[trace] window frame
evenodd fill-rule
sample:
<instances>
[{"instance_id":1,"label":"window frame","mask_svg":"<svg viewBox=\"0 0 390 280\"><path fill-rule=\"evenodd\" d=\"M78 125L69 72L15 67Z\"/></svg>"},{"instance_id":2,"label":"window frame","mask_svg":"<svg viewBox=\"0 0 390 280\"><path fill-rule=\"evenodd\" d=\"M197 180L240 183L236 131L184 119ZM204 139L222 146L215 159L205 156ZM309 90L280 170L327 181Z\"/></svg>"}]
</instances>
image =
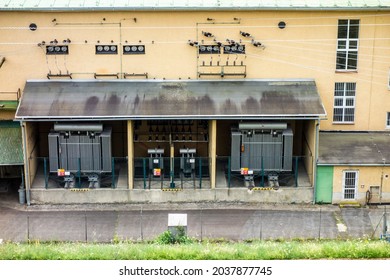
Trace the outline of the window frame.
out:
<instances>
[{"instance_id":1,"label":"window frame","mask_svg":"<svg viewBox=\"0 0 390 280\"><path fill-rule=\"evenodd\" d=\"M356 72L358 68L359 39L360 25L360 19L339 19L338 22L337 49L336 47L336 72ZM356 38L353 38L353 31L351 31L351 26L357 26L357 31ZM341 30L342 27L346 27L346 34L345 38L340 36ZM354 65L350 64L350 60L356 60ZM339 63L340 59L342 59L345 61L343 63ZM348 24L342 24L342 21L346 21ZM351 21L358 23L351 23Z\"/></svg>"},{"instance_id":2,"label":"window frame","mask_svg":"<svg viewBox=\"0 0 390 280\"><path fill-rule=\"evenodd\" d=\"M336 82L334 87L333 104L333 123L336 124L354 124L355 122L356 108L356 90L357 84L352 82ZM345 111L353 109L353 119L352 121L348 120L345 120L347 115L348 115ZM336 109L342 110L342 114L341 115L342 120L337 120L335 119L336 113L335 114ZM343 95L339 95L340 91L337 86L342 84L343 85L342 94ZM349 94L351 94L352 90L348 89L348 85L354 85L353 94L353 96ZM351 100L353 101L353 105L348 105L348 102L351 102ZM340 100L342 103L341 105L337 105L337 104ZM340 116L338 113L337 116Z\"/></svg>"},{"instance_id":3,"label":"window frame","mask_svg":"<svg viewBox=\"0 0 390 280\"><path fill-rule=\"evenodd\" d=\"M358 191L359 171L360 170L343 170L342 188L342 192L343 200L355 200L357 199ZM355 184L351 187L349 187L353 185L352 184L348 185L346 179L350 180L353 178L347 178L347 174L349 173L350 174L355 174L355 175L353 179ZM353 197L345 197L352 194L352 191L351 193L347 193L347 190L353 190Z\"/></svg>"},{"instance_id":4,"label":"window frame","mask_svg":"<svg viewBox=\"0 0 390 280\"><path fill-rule=\"evenodd\" d=\"M388 77L388 89L390 92L390 70L389 68Z\"/></svg>"},{"instance_id":5,"label":"window frame","mask_svg":"<svg viewBox=\"0 0 390 280\"><path fill-rule=\"evenodd\" d=\"M385 128L388 129L390 129L390 112L386 112L386 124Z\"/></svg>"}]
</instances>

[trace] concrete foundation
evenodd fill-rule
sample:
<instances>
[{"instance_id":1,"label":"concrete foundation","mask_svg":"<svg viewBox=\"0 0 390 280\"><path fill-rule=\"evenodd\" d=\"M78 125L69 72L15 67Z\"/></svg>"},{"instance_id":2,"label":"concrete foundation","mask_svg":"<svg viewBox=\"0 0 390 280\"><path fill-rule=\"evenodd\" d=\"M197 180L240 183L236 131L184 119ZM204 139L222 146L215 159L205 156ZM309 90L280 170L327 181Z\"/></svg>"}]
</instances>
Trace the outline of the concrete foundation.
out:
<instances>
[{"instance_id":1,"label":"concrete foundation","mask_svg":"<svg viewBox=\"0 0 390 280\"><path fill-rule=\"evenodd\" d=\"M298 188L288 188L252 190L250 191L246 188L230 188L187 190L165 190L167 191L153 189L149 190L102 189L43 189L31 189L31 204L72 204L95 203L151 203L182 202L240 202L275 203L313 203L313 187L300 187Z\"/></svg>"}]
</instances>

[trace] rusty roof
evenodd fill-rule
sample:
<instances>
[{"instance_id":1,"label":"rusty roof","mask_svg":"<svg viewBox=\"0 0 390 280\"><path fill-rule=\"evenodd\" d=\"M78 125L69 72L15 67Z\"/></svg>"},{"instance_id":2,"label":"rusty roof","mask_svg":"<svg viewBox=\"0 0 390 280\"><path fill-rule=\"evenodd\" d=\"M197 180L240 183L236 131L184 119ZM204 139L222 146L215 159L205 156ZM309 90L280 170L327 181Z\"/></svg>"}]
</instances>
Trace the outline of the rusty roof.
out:
<instances>
[{"instance_id":1,"label":"rusty roof","mask_svg":"<svg viewBox=\"0 0 390 280\"><path fill-rule=\"evenodd\" d=\"M318 165L371 165L375 166L382 165L390 165L390 132L320 132L319 141L319 150Z\"/></svg>"},{"instance_id":2,"label":"rusty roof","mask_svg":"<svg viewBox=\"0 0 390 280\"><path fill-rule=\"evenodd\" d=\"M219 119L286 118L317 118L326 114L319 96L314 80L190 80L186 81L178 80L173 81L163 80L98 80L78 81L72 80L62 81L47 80L43 81L27 81L16 115L16 119L32 120L67 119L93 120L122 119Z\"/></svg>"}]
</instances>

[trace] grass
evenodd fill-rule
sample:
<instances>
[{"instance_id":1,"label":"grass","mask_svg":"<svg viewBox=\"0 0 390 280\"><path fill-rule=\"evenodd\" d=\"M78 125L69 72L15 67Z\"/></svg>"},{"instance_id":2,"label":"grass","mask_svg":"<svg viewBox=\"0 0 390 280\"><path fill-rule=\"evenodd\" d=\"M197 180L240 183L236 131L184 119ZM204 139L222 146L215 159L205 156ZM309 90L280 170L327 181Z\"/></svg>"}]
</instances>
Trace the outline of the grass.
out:
<instances>
[{"instance_id":1,"label":"grass","mask_svg":"<svg viewBox=\"0 0 390 280\"><path fill-rule=\"evenodd\" d=\"M77 243L50 242L46 243L35 242L25 243L4 243L0 245L0 260L7 260L260 260L320 259L383 259L390 258L390 243L382 240L356 239L352 240L317 240L267 241L253 240L249 242L234 242L222 241L216 242L212 240L200 242L195 240L181 244L162 244L158 242L144 243L121 241L109 244Z\"/></svg>"}]
</instances>

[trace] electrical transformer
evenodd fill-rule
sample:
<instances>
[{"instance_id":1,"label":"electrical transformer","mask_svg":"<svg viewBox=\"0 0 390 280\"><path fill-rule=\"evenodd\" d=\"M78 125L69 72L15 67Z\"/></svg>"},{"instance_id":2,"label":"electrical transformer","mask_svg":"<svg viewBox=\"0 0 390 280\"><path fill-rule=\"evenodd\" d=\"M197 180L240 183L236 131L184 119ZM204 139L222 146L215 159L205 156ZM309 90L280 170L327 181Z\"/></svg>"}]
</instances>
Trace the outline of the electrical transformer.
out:
<instances>
[{"instance_id":1,"label":"electrical transformer","mask_svg":"<svg viewBox=\"0 0 390 280\"><path fill-rule=\"evenodd\" d=\"M196 149L194 148L184 148L179 151L181 156L180 159L180 167L181 173L180 171L181 185L182 189L183 187L183 181L187 178L192 178L192 182L194 189L195 187L195 168L196 158L195 160Z\"/></svg>"},{"instance_id":2,"label":"electrical transformer","mask_svg":"<svg viewBox=\"0 0 390 280\"><path fill-rule=\"evenodd\" d=\"M74 175L79 173L79 176L87 177L91 187L100 187L99 177L103 173L112 173L111 152L111 128L103 128L103 124L59 124L55 124L53 130L48 134L49 152L49 164L50 172L56 172L60 177L64 177L65 187L72 187L74 183Z\"/></svg>"},{"instance_id":3,"label":"electrical transformer","mask_svg":"<svg viewBox=\"0 0 390 280\"><path fill-rule=\"evenodd\" d=\"M194 172L195 168L195 157L196 149L191 149L187 148L185 149L180 149L181 158L180 159L180 165L181 171L185 174L191 174Z\"/></svg>"},{"instance_id":4,"label":"electrical transformer","mask_svg":"<svg viewBox=\"0 0 390 280\"><path fill-rule=\"evenodd\" d=\"M256 171L263 171L267 173L271 172L292 171L293 131L284 123L240 123L237 128L232 129L231 135L232 139L231 150L231 171L236 171L247 174Z\"/></svg>"},{"instance_id":5,"label":"electrical transformer","mask_svg":"<svg viewBox=\"0 0 390 280\"><path fill-rule=\"evenodd\" d=\"M154 148L156 149L148 149L149 159L149 168L154 174L155 172L156 174L156 170L160 170L157 172L159 174L154 176L158 176L158 178L161 174L160 173L164 168L164 157L163 159L164 153L164 149Z\"/></svg>"}]
</instances>

